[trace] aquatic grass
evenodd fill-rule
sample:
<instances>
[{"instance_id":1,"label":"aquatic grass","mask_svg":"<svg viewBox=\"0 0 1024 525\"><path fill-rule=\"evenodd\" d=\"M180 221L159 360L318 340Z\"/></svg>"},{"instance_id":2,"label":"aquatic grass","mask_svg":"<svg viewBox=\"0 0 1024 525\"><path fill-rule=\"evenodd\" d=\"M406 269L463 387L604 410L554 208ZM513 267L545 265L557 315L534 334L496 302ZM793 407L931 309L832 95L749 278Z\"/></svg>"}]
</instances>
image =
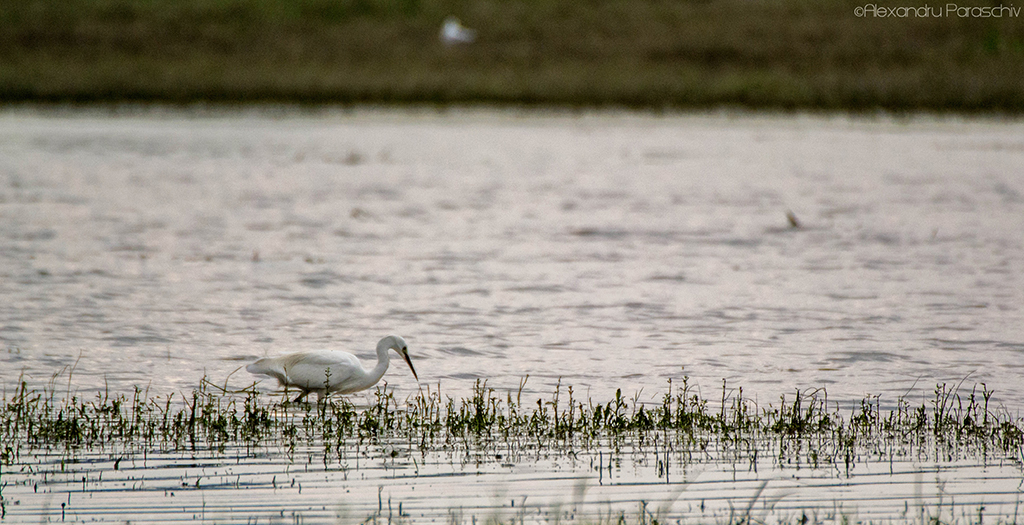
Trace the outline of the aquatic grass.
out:
<instances>
[{"instance_id":1,"label":"aquatic grass","mask_svg":"<svg viewBox=\"0 0 1024 525\"><path fill-rule=\"evenodd\" d=\"M216 451L238 446L254 452L276 446L292 454L302 450L319 450L324 462L341 461L352 448L370 447L402 454L448 451L470 461L514 461L546 454L579 453L621 454L654 450L689 462L722 461L757 463L758 458L770 456L781 467L834 465L848 472L858 462L873 458L921 457L947 461L965 457L996 458L1020 462L1024 458L1022 421L991 409L992 394L983 383L964 393L959 389L937 384L931 401L917 405L899 398L892 408L884 408L878 395L867 397L848 413L829 401L825 390L795 391L766 406L759 406L724 383L717 404L700 397L684 377L680 386L669 383L667 392L649 401L624 397L620 389L609 402L576 399L572 386L556 385L549 398L524 401L522 391L498 392L479 380L468 398L456 399L442 394L440 387L428 387L401 402L385 384L374 391L371 404L361 408L340 397L321 403L281 403L252 387L232 392L204 380L190 394L149 397L145 390L113 395L105 391L90 398L56 396L52 390L32 391L23 380L9 396L5 391L0 408L0 465L18 465L23 451L44 449L72 456L79 450L108 450L113 458L145 451Z\"/></svg>"},{"instance_id":2,"label":"aquatic grass","mask_svg":"<svg viewBox=\"0 0 1024 525\"><path fill-rule=\"evenodd\" d=\"M4 397L0 415L0 437L7 446L3 455L6 465L17 461L22 447L62 448L67 451L83 448L102 448L112 446L142 447L158 450L176 450L229 442L254 443L264 438L269 429L279 427L272 407L258 404L258 394L240 398L222 395L210 390L206 381L188 397L177 400L173 394L164 398L147 396L143 390L136 388L130 396L122 394L112 396L105 391L90 399L81 399L77 396L56 399L51 393L30 391L23 380L13 395Z\"/></svg>"},{"instance_id":3,"label":"aquatic grass","mask_svg":"<svg viewBox=\"0 0 1024 525\"><path fill-rule=\"evenodd\" d=\"M0 515L10 510L12 502L4 499L5 482L13 471L15 481L30 476L79 479L80 463L105 463L109 469L155 456L211 465L262 458L302 467L322 462L322 471L347 474L367 466L419 475L421 466L449 464L489 469L554 460L593 477L582 477L580 483L614 483L625 463L651 480L679 488L657 500L638 501L635 512L609 507L607 513L595 514L581 498L549 507L495 505L493 517L452 512L452 523L484 522L493 523L659 523L670 516L674 500L689 484L674 478L694 465L754 472L761 468L822 469L830 475L851 476L858 465L874 462L959 462L1022 465L1022 421L992 407L994 395L983 383L971 389L938 384L927 400L913 403L905 397L889 403L875 395L843 408L822 389L793 391L764 406L723 381L720 394L710 398L700 396L685 377L657 395L624 395L620 390L609 400L578 399L573 388L558 383L548 395L524 395L525 377L518 390L497 390L479 380L466 398L446 396L439 385L431 385L402 400L385 384L374 390L365 406L337 396L322 403L297 402L250 387L232 391L204 380L191 392L152 397L145 389L80 397L69 388L57 396L52 384L36 392L23 381L0 399ZM749 496L729 502L730 507L701 521L734 525L764 522L779 495L765 491L763 480L755 483ZM923 504L890 523L979 523L993 520L978 509L976 518L962 506ZM833 513L771 518L779 523L854 523L860 519L839 507ZM365 523L414 521L399 506L395 514L388 498ZM281 477L259 480L255 474L251 483L279 487ZM182 480L182 487L200 488L200 477Z\"/></svg>"}]
</instances>

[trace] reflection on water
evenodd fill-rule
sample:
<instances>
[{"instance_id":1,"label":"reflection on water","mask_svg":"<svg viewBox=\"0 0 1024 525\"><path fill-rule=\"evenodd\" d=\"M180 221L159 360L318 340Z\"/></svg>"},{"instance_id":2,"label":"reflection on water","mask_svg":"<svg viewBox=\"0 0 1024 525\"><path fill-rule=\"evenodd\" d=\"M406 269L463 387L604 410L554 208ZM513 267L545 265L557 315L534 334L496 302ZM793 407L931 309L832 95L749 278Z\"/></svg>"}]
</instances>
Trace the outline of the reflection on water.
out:
<instances>
[{"instance_id":1,"label":"reflection on water","mask_svg":"<svg viewBox=\"0 0 1024 525\"><path fill-rule=\"evenodd\" d=\"M853 472L822 466L778 464L767 450L760 460L741 463L694 460L690 453L658 451L657 446L616 452L610 450L548 451L514 461L495 453L482 458L463 450L420 454L411 443L345 447L335 459L314 447L293 450L237 448L113 457L109 454L85 455L74 461L42 451L32 456L33 468L25 472L5 473L6 521L51 521L86 522L98 520L139 523L198 521L222 523L265 522L366 523L375 517L381 522L477 523L497 518L503 522L548 523L617 523L621 515L634 524L655 518L686 523L849 523L858 522L915 523L1008 522L1021 511L1020 468L1015 463L929 462L905 458L857 465Z\"/></svg>"},{"instance_id":2,"label":"reflection on water","mask_svg":"<svg viewBox=\"0 0 1024 525\"><path fill-rule=\"evenodd\" d=\"M652 117L628 114L534 115L494 112L419 114L398 112L189 114L172 111L116 116L83 111L52 113L8 109L0 120L0 379L8 390L20 377L41 386L58 370L73 371L72 389L125 391L138 384L162 393L192 389L204 374L218 383L251 359L305 348L338 346L371 360L374 342L387 333L404 334L424 380L460 396L480 377L496 388L516 388L527 374L526 393L549 393L558 379L603 400L617 389L655 393L684 374L706 389L716 390L724 377L766 404L793 390L826 387L832 400L860 400L865 394L930 396L934 383L985 383L1012 412L1021 409L1024 341L1024 249L1019 220L1024 214L1024 125L1012 122L713 116ZM416 388L411 376L398 368L385 377L402 394ZM240 385L252 379L242 371L229 380Z\"/></svg>"}]
</instances>

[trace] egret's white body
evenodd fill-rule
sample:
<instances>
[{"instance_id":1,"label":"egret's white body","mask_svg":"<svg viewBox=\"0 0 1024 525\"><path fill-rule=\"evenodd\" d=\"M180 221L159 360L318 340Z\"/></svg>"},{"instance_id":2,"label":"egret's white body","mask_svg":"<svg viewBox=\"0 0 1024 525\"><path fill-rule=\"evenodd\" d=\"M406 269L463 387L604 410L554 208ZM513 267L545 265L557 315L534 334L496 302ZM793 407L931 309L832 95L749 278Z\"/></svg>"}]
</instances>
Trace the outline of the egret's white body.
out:
<instances>
[{"instance_id":1,"label":"egret's white body","mask_svg":"<svg viewBox=\"0 0 1024 525\"><path fill-rule=\"evenodd\" d=\"M471 43L475 40L476 34L475 30L464 27L457 18L450 16L445 19L440 32L440 39L444 44L449 45L466 44Z\"/></svg>"},{"instance_id":2,"label":"egret's white body","mask_svg":"<svg viewBox=\"0 0 1024 525\"><path fill-rule=\"evenodd\" d=\"M338 350L319 350L299 352L277 357L261 359L247 366L246 370L250 373L269 376L277 379L281 385L298 387L303 393L294 401L300 401L311 392L317 392L320 398L334 392L346 394L371 388L382 378L389 365L389 351L393 349L400 354L409 366L418 381L418 377L411 362L405 340L401 336L390 335L381 339L377 345L378 362L372 370L364 369L357 358L350 353Z\"/></svg>"}]
</instances>

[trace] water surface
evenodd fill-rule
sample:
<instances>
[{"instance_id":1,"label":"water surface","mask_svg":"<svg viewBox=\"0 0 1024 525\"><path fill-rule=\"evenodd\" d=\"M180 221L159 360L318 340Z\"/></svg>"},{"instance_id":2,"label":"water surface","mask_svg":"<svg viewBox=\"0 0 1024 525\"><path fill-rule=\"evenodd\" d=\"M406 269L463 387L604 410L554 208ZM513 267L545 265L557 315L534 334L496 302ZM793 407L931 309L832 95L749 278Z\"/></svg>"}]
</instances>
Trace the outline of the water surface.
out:
<instances>
[{"instance_id":1,"label":"water surface","mask_svg":"<svg viewBox=\"0 0 1024 525\"><path fill-rule=\"evenodd\" d=\"M1014 121L729 115L539 114L494 111L411 112L383 110L303 113L284 110L221 112L158 110L131 112L6 110L0 117L0 381L8 392L21 377L35 387L54 381L72 392L127 391L137 384L159 394L191 390L203 376L240 387L253 379L237 367L260 357L309 348L346 348L369 360L377 339L391 332L406 336L420 377L454 396L465 395L478 378L499 389L519 389L546 397L559 379L582 396L607 401L617 389L654 398L685 375L711 398L724 380L765 404L797 389L827 388L831 400L856 402L866 395L927 399L936 383L986 384L999 404L1016 413L1022 407L1024 351L1024 124ZM385 378L402 395L417 387L400 362Z\"/></svg>"},{"instance_id":2,"label":"water surface","mask_svg":"<svg viewBox=\"0 0 1024 525\"><path fill-rule=\"evenodd\" d=\"M377 447L348 450L343 460L324 460L322 453L301 448L289 455L281 450L229 449L220 454L209 451L150 454L115 460L104 454L82 456L78 462L62 462L60 456L34 455L32 473L7 473L5 522L247 523L477 523L496 519L506 523L619 523L641 523L641 516L674 523L952 523L1012 523L1023 510L1019 464L1000 463L897 460L858 465L852 475L833 468L773 464L769 456L754 465L712 461L693 463L674 454L627 454L610 463L608 451L586 451L571 457L553 453L511 462L484 460L452 452L393 457Z\"/></svg>"}]
</instances>

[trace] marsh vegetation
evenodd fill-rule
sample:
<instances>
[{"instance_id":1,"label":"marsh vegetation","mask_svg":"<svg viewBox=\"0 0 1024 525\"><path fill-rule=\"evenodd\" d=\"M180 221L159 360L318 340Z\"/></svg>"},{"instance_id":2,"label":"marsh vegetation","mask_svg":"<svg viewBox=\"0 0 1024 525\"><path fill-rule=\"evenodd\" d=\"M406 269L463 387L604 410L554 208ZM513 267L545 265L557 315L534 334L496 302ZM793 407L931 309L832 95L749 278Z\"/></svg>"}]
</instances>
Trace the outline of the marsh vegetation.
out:
<instances>
[{"instance_id":1,"label":"marsh vegetation","mask_svg":"<svg viewBox=\"0 0 1024 525\"><path fill-rule=\"evenodd\" d=\"M290 101L308 103L485 103L559 105L614 105L656 108L734 106L776 108L1003 111L1020 112L1024 106L1024 25L1019 17L923 16L857 16L866 2L789 0L766 2L727 0L686 2L610 0L592 2L380 0L71 0L0 0L0 101ZM479 36L470 46L445 46L437 39L442 20L454 14ZM943 9L920 0L899 4L902 8ZM973 1L955 4L964 8L991 4Z\"/></svg>"},{"instance_id":2,"label":"marsh vegetation","mask_svg":"<svg viewBox=\"0 0 1024 525\"><path fill-rule=\"evenodd\" d=\"M52 391L30 391L25 384L5 397L0 416L5 466L18 463L23 449L55 448L73 455L76 450L104 448L173 451L207 447L246 446L323 447L326 462L353 443L406 443L412 451L462 450L480 458L495 456L509 461L540 452L563 453L587 449L659 446L698 462L705 458L751 461L767 451L781 463L833 464L848 469L862 458L883 459L905 455L930 458L1005 457L1020 461L1024 436L1022 421L988 406L992 393L981 384L966 392L943 385L936 386L931 403L913 406L903 398L885 410L879 397L866 397L856 408L845 413L828 400L825 390L797 391L766 406L758 406L723 381L720 400L704 399L690 390L686 377L679 386L670 383L658 402L643 401L639 394L625 398L619 390L613 400L599 403L575 397L572 386L558 386L549 399L522 400L522 392L497 392L479 380L470 398L456 399L443 395L439 387L425 389L401 402L385 386L376 388L374 403L359 408L339 395L321 403L282 403L253 388L232 392L204 380L197 389L184 396L149 397L139 388L131 395L103 393L92 398L59 397Z\"/></svg>"},{"instance_id":3,"label":"marsh vegetation","mask_svg":"<svg viewBox=\"0 0 1024 525\"><path fill-rule=\"evenodd\" d=\"M498 392L479 381L469 398L453 399L434 386L399 400L385 385L375 391L370 404L360 407L341 397L322 403L296 403L249 388L233 392L204 381L188 395L150 396L140 389L129 395L103 393L90 398L29 390L24 383L14 392L5 392L0 412L3 482L8 495L14 487L52 483L63 475L79 481L81 492L89 492L90 477L117 476L122 466L188 457L179 490L213 487L254 488L303 488L292 471L343 472L345 481L365 469L404 473L401 478L463 475L465 470L513 469L562 462L581 465L591 474L578 483L609 484L629 465L644 483L671 484L693 469L715 464L750 474L766 469L808 473L825 471L842 480L880 465L911 463L953 466L964 463L1010 466L1019 473L1024 441L1023 422L990 406L992 393L981 384L969 390L938 384L930 402L914 406L902 398L891 403L870 396L848 411L828 399L825 390L798 391L766 405L758 405L723 381L720 397L707 399L695 394L684 377L679 385L670 383L661 396L621 395L602 402L578 399L571 386L558 386L547 399L523 399L522 391ZM750 508L714 518L732 523L750 521L750 514L765 487L754 485ZM372 501L349 509L361 517L384 517L381 481L375 512ZM672 517L671 504L655 513L656 501L640 498L635 503L650 503L653 509L635 514L636 521ZM242 482L242 475L255 476L271 462L272 480ZM546 519L572 518L576 511L545 509ZM100 473L79 473L78 463L101 465ZM392 519L408 517L407 507L396 510L388 499ZM226 463L240 470L207 474ZM12 496L4 495L4 513L13 508ZM628 515L608 509L604 519ZM581 514L582 519L593 521L596 515Z\"/></svg>"}]
</instances>

